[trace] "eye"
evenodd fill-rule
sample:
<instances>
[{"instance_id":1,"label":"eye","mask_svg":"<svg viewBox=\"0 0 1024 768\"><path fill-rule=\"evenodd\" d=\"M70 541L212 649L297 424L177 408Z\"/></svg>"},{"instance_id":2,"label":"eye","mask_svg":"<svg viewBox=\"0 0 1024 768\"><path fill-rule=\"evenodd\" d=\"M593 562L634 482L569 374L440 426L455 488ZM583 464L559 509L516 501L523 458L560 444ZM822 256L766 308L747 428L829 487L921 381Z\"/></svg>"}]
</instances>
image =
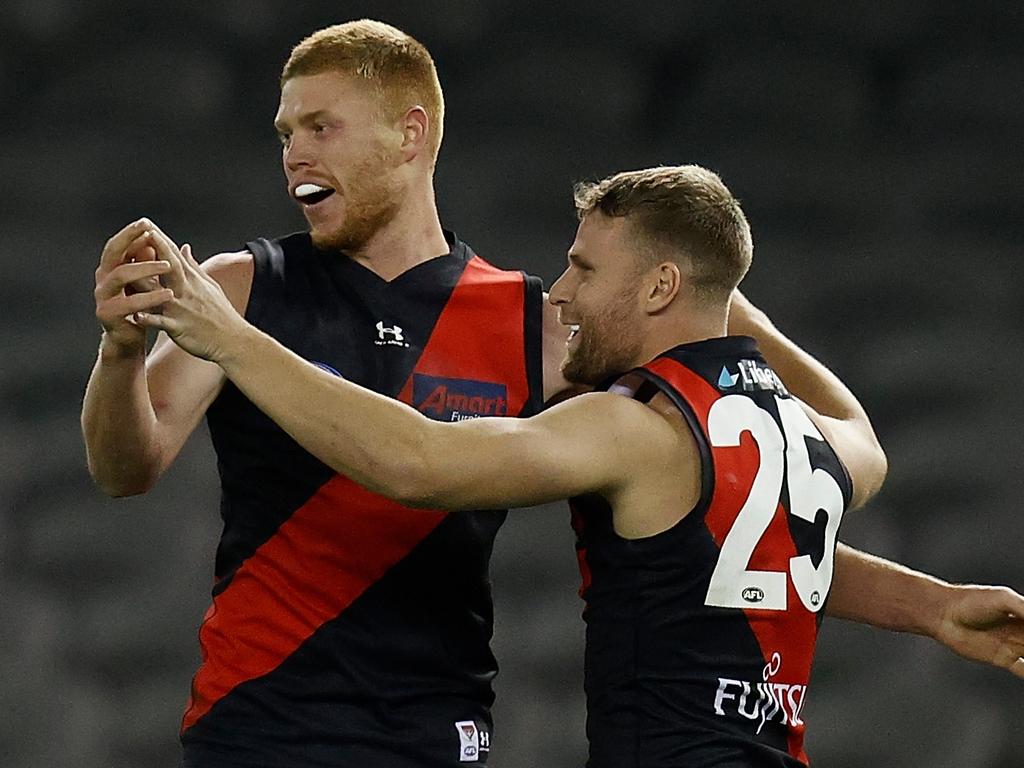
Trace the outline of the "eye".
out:
<instances>
[{"instance_id":1,"label":"eye","mask_svg":"<svg viewBox=\"0 0 1024 768\"><path fill-rule=\"evenodd\" d=\"M282 147L286 147L290 144L291 135L284 133L278 133L278 138L282 146Z\"/></svg>"}]
</instances>

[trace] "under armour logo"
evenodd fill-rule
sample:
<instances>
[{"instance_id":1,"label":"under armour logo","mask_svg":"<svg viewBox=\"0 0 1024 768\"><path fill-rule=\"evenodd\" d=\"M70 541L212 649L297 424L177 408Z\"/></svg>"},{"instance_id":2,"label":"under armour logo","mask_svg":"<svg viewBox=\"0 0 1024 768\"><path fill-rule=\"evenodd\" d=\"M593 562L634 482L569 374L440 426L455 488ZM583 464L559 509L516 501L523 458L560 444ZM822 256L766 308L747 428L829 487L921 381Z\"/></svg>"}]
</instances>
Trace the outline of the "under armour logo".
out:
<instances>
[{"instance_id":1,"label":"under armour logo","mask_svg":"<svg viewBox=\"0 0 1024 768\"><path fill-rule=\"evenodd\" d=\"M378 334L378 339L373 342L378 346L394 346L408 348L409 344L405 341L404 334L402 327L395 325L390 327L385 325L383 321L377 321L376 326Z\"/></svg>"},{"instance_id":2,"label":"under armour logo","mask_svg":"<svg viewBox=\"0 0 1024 768\"><path fill-rule=\"evenodd\" d=\"M386 340L387 335L391 335L394 341L400 342L404 341L403 333L403 329L399 326L388 327L384 325L383 321L378 321L376 325L380 341Z\"/></svg>"}]
</instances>

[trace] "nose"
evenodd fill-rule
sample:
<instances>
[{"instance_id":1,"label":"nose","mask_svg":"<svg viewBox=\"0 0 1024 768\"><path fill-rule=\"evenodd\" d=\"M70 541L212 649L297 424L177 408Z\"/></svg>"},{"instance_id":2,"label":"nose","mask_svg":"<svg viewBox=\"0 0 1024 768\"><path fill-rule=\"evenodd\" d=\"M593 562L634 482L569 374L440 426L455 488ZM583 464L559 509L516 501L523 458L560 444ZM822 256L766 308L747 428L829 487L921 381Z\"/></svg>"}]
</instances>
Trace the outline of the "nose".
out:
<instances>
[{"instance_id":1,"label":"nose","mask_svg":"<svg viewBox=\"0 0 1024 768\"><path fill-rule=\"evenodd\" d=\"M297 135L292 135L288 143L283 149L283 159L286 168L291 171L296 171L312 165L313 161L308 144L300 139Z\"/></svg>"},{"instance_id":2,"label":"nose","mask_svg":"<svg viewBox=\"0 0 1024 768\"><path fill-rule=\"evenodd\" d=\"M570 299L569 286L569 269L566 269L555 281L551 286L548 295L548 300L552 305L557 306L567 303Z\"/></svg>"}]
</instances>

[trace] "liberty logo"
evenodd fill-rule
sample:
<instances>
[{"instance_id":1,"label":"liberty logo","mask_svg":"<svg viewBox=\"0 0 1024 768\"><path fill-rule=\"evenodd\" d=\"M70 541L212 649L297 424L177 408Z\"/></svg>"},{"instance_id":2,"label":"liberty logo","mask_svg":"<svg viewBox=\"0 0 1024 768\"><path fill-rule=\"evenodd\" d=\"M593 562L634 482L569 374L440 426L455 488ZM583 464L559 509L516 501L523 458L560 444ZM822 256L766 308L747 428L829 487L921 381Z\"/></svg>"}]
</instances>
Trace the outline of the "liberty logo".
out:
<instances>
[{"instance_id":1,"label":"liberty logo","mask_svg":"<svg viewBox=\"0 0 1024 768\"><path fill-rule=\"evenodd\" d=\"M400 326L396 325L389 327L385 325L383 321L377 321L376 326L378 334L378 338L374 343L379 346L394 346L409 347L409 344L404 340L403 330Z\"/></svg>"},{"instance_id":2,"label":"liberty logo","mask_svg":"<svg viewBox=\"0 0 1024 768\"><path fill-rule=\"evenodd\" d=\"M784 396L788 396L788 391L779 377L770 367L751 359L745 359L738 362L739 373L730 378L735 385L737 377L742 384L743 390L748 392L755 391L772 391ZM722 377L719 378L719 386L723 386ZM723 374L727 373L723 367Z\"/></svg>"},{"instance_id":3,"label":"liberty logo","mask_svg":"<svg viewBox=\"0 0 1024 768\"><path fill-rule=\"evenodd\" d=\"M727 389L735 386L739 378L739 374L731 374L724 365L718 379L718 386L723 389Z\"/></svg>"}]
</instances>

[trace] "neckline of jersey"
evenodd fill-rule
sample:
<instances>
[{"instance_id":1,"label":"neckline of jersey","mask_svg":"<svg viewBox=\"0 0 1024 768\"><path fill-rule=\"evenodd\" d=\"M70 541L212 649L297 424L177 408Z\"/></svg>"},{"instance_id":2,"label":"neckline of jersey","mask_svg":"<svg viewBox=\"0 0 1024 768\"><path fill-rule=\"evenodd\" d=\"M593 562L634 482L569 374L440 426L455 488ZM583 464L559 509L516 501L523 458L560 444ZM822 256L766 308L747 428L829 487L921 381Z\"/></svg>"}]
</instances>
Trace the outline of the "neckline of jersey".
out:
<instances>
[{"instance_id":1,"label":"neckline of jersey","mask_svg":"<svg viewBox=\"0 0 1024 768\"><path fill-rule=\"evenodd\" d=\"M742 335L731 335L700 340L677 345L659 354L655 359L666 356L674 352L729 354L743 355L757 352L757 342L753 337Z\"/></svg>"},{"instance_id":2,"label":"neckline of jersey","mask_svg":"<svg viewBox=\"0 0 1024 768\"><path fill-rule=\"evenodd\" d=\"M348 280L356 280L380 290L386 290L398 285L432 279L439 270L445 270L468 261L470 256L468 246L452 231L446 229L442 231L450 249L447 253L432 257L416 264L387 281L370 268L354 260L343 253L334 254L313 249L316 255L323 258L329 264L344 271Z\"/></svg>"}]
</instances>

